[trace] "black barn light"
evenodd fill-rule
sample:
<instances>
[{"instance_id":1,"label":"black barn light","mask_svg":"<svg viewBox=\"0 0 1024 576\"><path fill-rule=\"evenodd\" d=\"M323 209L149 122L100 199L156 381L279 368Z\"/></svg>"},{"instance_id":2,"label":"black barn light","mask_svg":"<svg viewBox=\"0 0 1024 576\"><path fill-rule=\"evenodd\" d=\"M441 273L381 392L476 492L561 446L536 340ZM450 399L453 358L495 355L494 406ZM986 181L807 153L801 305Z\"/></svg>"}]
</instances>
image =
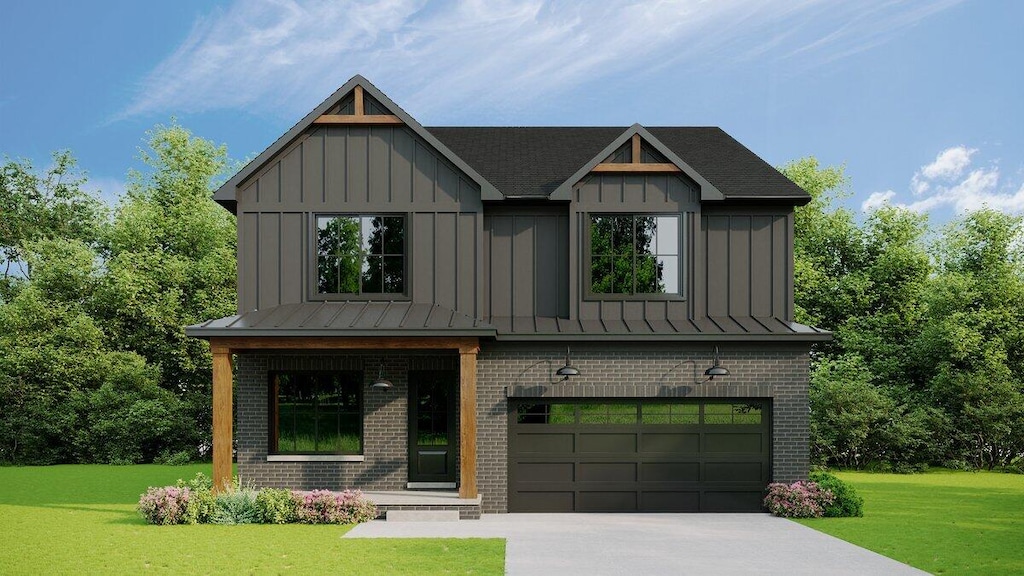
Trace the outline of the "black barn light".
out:
<instances>
[{"instance_id":1,"label":"black barn light","mask_svg":"<svg viewBox=\"0 0 1024 576\"><path fill-rule=\"evenodd\" d=\"M379 367L379 371L377 379L371 384L372 388L380 390L387 390L393 387L392 382L384 377L383 366L382 362Z\"/></svg>"},{"instance_id":2,"label":"black barn light","mask_svg":"<svg viewBox=\"0 0 1024 576\"><path fill-rule=\"evenodd\" d=\"M556 371L556 375L563 377L563 380L567 380L571 377L580 375L580 371L571 365L570 360L570 348L567 346L565 365Z\"/></svg>"},{"instance_id":3,"label":"black barn light","mask_svg":"<svg viewBox=\"0 0 1024 576\"><path fill-rule=\"evenodd\" d=\"M715 346L714 351L714 362L713 366L704 371L704 375L710 377L707 379L712 380L717 376L725 376L730 375L730 371L724 367L720 365L719 352L718 346Z\"/></svg>"}]
</instances>

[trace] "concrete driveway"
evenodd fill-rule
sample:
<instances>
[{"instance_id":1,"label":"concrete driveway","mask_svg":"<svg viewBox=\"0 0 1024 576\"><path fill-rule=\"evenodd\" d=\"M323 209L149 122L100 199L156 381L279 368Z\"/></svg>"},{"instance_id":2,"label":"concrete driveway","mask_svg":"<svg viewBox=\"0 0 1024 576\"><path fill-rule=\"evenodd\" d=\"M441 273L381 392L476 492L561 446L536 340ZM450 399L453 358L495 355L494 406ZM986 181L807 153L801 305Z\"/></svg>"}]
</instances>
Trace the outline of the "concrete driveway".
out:
<instances>
[{"instance_id":1,"label":"concrete driveway","mask_svg":"<svg viewBox=\"0 0 1024 576\"><path fill-rule=\"evenodd\" d=\"M374 521L358 526L346 534L346 538L448 537L506 538L506 573L510 575L671 575L750 574L807 575L918 575L927 573L787 520L763 514L490 514L477 521L433 522L398 522Z\"/></svg>"}]
</instances>

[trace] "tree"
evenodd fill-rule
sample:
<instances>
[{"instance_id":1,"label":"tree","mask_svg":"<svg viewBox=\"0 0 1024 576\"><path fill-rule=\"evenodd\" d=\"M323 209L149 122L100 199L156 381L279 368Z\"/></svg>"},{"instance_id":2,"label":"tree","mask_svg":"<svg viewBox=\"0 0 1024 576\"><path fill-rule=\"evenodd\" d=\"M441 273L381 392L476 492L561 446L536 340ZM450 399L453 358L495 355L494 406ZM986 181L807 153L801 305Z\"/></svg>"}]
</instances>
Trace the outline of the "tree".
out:
<instances>
[{"instance_id":1,"label":"tree","mask_svg":"<svg viewBox=\"0 0 1024 576\"><path fill-rule=\"evenodd\" d=\"M101 202L81 189L86 179L78 170L76 161L69 151L59 151L52 155L53 165L41 174L36 173L30 161L6 159L0 170L0 242L0 302L10 300L19 284L31 278L32 267L25 257L25 244L36 240L61 238L76 239L89 244L95 243L105 216L105 211Z\"/></svg>"},{"instance_id":2,"label":"tree","mask_svg":"<svg viewBox=\"0 0 1024 576\"><path fill-rule=\"evenodd\" d=\"M148 136L149 149L140 155L148 171L131 171L127 195L118 206L112 225L102 241L107 273L98 287L94 310L108 336L112 349L136 352L159 369L161 386L181 398L187 405L194 433L186 443L194 447L209 440L211 417L211 356L206 342L185 336L184 326L236 313L235 218L212 200L212 189L226 169L226 149L193 135L178 124L156 127Z\"/></svg>"}]
</instances>

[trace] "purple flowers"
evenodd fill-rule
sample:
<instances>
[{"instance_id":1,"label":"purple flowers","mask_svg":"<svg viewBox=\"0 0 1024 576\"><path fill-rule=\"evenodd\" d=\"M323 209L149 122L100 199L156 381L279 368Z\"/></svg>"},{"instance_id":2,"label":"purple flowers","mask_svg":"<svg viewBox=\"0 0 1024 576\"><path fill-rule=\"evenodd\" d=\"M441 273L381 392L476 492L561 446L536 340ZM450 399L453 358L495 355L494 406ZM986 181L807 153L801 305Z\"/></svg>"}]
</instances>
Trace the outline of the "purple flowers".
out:
<instances>
[{"instance_id":1,"label":"purple flowers","mask_svg":"<svg viewBox=\"0 0 1024 576\"><path fill-rule=\"evenodd\" d=\"M141 496L138 507L140 515L152 524L168 525L185 523L186 512L191 494L190 488L184 487L170 486L166 487L151 487Z\"/></svg>"},{"instance_id":2,"label":"purple flowers","mask_svg":"<svg viewBox=\"0 0 1024 576\"><path fill-rule=\"evenodd\" d=\"M314 490L309 492L297 491L292 492L293 497L298 503L295 516L298 522L309 524L344 524L365 522L376 517L377 511L375 505L363 497L362 493L358 490L352 491L334 492L327 490Z\"/></svg>"},{"instance_id":3,"label":"purple flowers","mask_svg":"<svg viewBox=\"0 0 1024 576\"><path fill-rule=\"evenodd\" d=\"M798 481L791 484L773 483L768 486L768 492L764 502L765 507L773 514L780 517L801 518L822 517L826 507L834 502L834 496L831 491L820 488L817 483L809 481Z\"/></svg>"}]
</instances>

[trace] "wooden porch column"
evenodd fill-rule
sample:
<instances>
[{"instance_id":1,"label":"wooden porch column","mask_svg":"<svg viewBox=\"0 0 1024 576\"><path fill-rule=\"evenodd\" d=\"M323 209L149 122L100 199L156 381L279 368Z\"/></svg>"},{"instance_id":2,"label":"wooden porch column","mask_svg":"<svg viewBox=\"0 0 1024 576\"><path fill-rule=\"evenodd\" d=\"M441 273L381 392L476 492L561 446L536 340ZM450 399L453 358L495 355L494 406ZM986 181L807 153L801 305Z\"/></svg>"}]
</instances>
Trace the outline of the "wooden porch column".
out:
<instances>
[{"instance_id":1,"label":"wooden porch column","mask_svg":"<svg viewBox=\"0 0 1024 576\"><path fill-rule=\"evenodd\" d=\"M230 348L210 343L213 354L213 448L213 490L218 492L229 487L232 479L232 393L233 380Z\"/></svg>"},{"instance_id":2,"label":"wooden porch column","mask_svg":"<svg viewBox=\"0 0 1024 576\"><path fill-rule=\"evenodd\" d=\"M460 348L460 483L459 494L460 498L474 498L478 496L477 485L477 385L476 379L478 346Z\"/></svg>"}]
</instances>

